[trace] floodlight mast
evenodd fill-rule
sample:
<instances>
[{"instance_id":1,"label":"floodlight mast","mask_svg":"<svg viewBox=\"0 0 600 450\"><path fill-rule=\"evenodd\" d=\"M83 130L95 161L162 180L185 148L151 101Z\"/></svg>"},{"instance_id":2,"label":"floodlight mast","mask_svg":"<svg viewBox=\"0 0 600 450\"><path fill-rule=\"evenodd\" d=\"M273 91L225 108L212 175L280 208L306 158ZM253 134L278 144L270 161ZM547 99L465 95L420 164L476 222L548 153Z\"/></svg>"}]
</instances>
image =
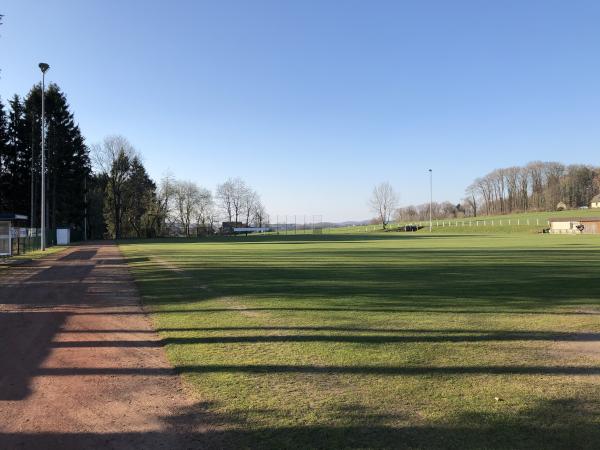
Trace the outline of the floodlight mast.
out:
<instances>
[{"instance_id":1,"label":"floodlight mast","mask_svg":"<svg viewBox=\"0 0 600 450\"><path fill-rule=\"evenodd\" d=\"M46 244L46 228L45 193L46 189L45 188L45 73L51 67L46 63L39 63L39 67L42 73L42 83L41 87L42 91L42 101L41 124L41 246L41 250L45 252Z\"/></svg>"},{"instance_id":2,"label":"floodlight mast","mask_svg":"<svg viewBox=\"0 0 600 450\"><path fill-rule=\"evenodd\" d=\"M429 169L430 181L430 196L429 215L429 223L430 221L429 227L429 231L432 232L432 169Z\"/></svg>"}]
</instances>

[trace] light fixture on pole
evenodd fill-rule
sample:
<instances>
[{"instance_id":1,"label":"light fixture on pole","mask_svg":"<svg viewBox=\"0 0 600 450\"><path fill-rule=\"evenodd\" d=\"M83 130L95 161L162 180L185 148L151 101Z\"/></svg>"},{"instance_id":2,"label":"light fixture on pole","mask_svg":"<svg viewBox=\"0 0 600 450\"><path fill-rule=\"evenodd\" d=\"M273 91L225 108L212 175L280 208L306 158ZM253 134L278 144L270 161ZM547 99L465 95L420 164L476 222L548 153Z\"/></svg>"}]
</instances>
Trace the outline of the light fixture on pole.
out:
<instances>
[{"instance_id":1,"label":"light fixture on pole","mask_svg":"<svg viewBox=\"0 0 600 450\"><path fill-rule=\"evenodd\" d=\"M432 169L429 169L430 181L430 196L429 215L429 223L430 221L429 227L429 231L432 232Z\"/></svg>"},{"instance_id":2,"label":"light fixture on pole","mask_svg":"<svg viewBox=\"0 0 600 450\"><path fill-rule=\"evenodd\" d=\"M46 246L45 225L46 227L45 194L45 73L51 67L45 63L39 63L39 67L42 73L42 101L41 124L41 250L44 251Z\"/></svg>"}]
</instances>

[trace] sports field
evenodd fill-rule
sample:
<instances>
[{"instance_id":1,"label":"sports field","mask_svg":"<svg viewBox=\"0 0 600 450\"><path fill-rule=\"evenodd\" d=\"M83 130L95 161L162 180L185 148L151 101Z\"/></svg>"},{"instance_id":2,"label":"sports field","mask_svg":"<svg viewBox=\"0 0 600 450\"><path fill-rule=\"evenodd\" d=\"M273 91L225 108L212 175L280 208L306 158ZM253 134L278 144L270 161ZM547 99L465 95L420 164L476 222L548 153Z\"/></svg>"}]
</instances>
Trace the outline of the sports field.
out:
<instances>
[{"instance_id":1,"label":"sports field","mask_svg":"<svg viewBox=\"0 0 600 450\"><path fill-rule=\"evenodd\" d=\"M121 244L145 301L165 345L169 359L197 397L199 407L190 413L198 423L207 423L218 442L231 447L304 448L384 448L389 447L456 448L594 448L600 441L600 242L597 236L564 236L533 234L430 234L414 233L325 234L321 236L264 236L196 241L158 241Z\"/></svg>"}]
</instances>

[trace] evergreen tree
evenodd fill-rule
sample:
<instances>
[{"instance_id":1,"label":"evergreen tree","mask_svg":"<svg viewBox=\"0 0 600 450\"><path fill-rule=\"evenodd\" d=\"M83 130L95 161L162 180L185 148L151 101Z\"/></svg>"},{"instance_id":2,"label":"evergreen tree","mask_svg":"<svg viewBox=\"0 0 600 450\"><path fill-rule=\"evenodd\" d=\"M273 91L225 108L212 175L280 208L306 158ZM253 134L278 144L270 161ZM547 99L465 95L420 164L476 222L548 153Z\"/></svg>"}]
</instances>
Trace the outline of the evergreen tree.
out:
<instances>
[{"instance_id":1,"label":"evergreen tree","mask_svg":"<svg viewBox=\"0 0 600 450\"><path fill-rule=\"evenodd\" d=\"M7 203L9 198L7 188L9 185L9 173L7 169L8 147L8 121L4 107L4 105L0 99L0 211L7 211L8 207Z\"/></svg>"},{"instance_id":2,"label":"evergreen tree","mask_svg":"<svg viewBox=\"0 0 600 450\"><path fill-rule=\"evenodd\" d=\"M108 231L104 215L104 203L107 190L108 178L107 174L102 173L100 174L92 174L87 183L87 202L88 224L88 238L93 239L102 239L107 235Z\"/></svg>"},{"instance_id":3,"label":"evergreen tree","mask_svg":"<svg viewBox=\"0 0 600 450\"><path fill-rule=\"evenodd\" d=\"M107 176L107 186L105 198L105 218L109 234L115 239L120 239L122 235L123 218L128 205L125 199L126 183L130 174L131 160L122 148L117 154L115 159L112 161L110 170Z\"/></svg>"},{"instance_id":4,"label":"evergreen tree","mask_svg":"<svg viewBox=\"0 0 600 450\"><path fill-rule=\"evenodd\" d=\"M23 214L28 214L30 201L29 196L30 190L29 186L30 178L30 170L28 170L28 147L26 142L27 130L27 126L23 104L16 94L9 102L10 108L7 130L7 142L6 151L4 157L4 178L0 189L4 200L3 208L8 211Z\"/></svg>"},{"instance_id":5,"label":"evergreen tree","mask_svg":"<svg viewBox=\"0 0 600 450\"><path fill-rule=\"evenodd\" d=\"M145 237L150 237L153 233L150 231L153 227L157 213L156 190L156 185L149 177L143 165L138 157L134 157L131 161L130 168L130 173L126 185L127 221L135 234L138 238Z\"/></svg>"},{"instance_id":6,"label":"evergreen tree","mask_svg":"<svg viewBox=\"0 0 600 450\"><path fill-rule=\"evenodd\" d=\"M90 166L89 153L79 127L75 122L64 94L56 84L50 84L45 94L46 132L46 192L48 216L48 225L52 230L59 226L65 226L81 230L83 225L85 207L84 200L85 181L90 173ZM40 144L35 132L40 129L41 115L41 89L39 85L32 88L25 101L25 120L27 125L24 132L29 138L28 162L31 167L31 155L35 154L34 149ZM37 158L34 179L40 177L39 166L39 158Z\"/></svg>"}]
</instances>

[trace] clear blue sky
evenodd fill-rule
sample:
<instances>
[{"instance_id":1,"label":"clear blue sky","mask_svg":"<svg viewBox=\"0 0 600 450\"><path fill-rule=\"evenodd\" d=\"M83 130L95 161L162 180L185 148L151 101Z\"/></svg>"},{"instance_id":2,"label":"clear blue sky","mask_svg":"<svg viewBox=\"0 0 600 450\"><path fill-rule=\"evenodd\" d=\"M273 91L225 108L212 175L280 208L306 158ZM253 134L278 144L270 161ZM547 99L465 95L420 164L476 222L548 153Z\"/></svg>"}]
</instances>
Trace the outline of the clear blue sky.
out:
<instances>
[{"instance_id":1,"label":"clear blue sky","mask_svg":"<svg viewBox=\"0 0 600 450\"><path fill-rule=\"evenodd\" d=\"M366 203L374 183L389 180L400 193L402 204L425 202L429 198L427 168L434 169L434 199L459 201L471 180L497 167L522 164L535 159L599 164L600 151L600 2L594 1L310 1L306 0L240 1L52 1L2 0L0 12L6 15L0 30L0 96L26 93L39 78L37 63L44 60L52 66L47 78L63 87L88 143L98 142L107 134L123 134L139 149L152 176L158 180L168 168L179 178L193 180L211 189L229 176L240 176L260 192L271 214L323 214L325 220L363 219L371 216Z\"/></svg>"}]
</instances>

